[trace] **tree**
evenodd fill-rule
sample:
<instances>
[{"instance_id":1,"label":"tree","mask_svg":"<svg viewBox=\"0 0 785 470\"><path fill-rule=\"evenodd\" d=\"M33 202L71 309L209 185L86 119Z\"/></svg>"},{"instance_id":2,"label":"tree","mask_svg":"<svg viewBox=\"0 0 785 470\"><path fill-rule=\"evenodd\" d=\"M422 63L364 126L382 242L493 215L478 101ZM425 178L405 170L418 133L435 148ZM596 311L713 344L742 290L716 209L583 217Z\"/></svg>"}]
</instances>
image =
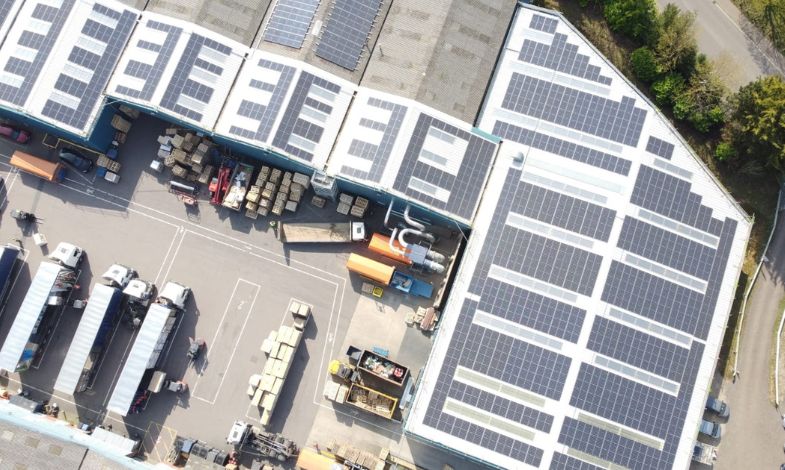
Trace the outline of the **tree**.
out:
<instances>
[{"instance_id":1,"label":"tree","mask_svg":"<svg viewBox=\"0 0 785 470\"><path fill-rule=\"evenodd\" d=\"M785 82L779 76L767 76L750 83L741 88L730 100L730 117L729 124L726 128L726 137L740 156L752 159L759 159L769 165L781 171L785 168Z\"/></svg>"},{"instance_id":2,"label":"tree","mask_svg":"<svg viewBox=\"0 0 785 470\"><path fill-rule=\"evenodd\" d=\"M735 149L731 143L727 142L720 142L715 149L715 158L720 161L727 162L735 159L737 153Z\"/></svg>"},{"instance_id":3,"label":"tree","mask_svg":"<svg viewBox=\"0 0 785 470\"><path fill-rule=\"evenodd\" d=\"M691 12L683 12L673 4L668 4L660 15L658 21L658 32L655 52L660 73L667 73L679 69L689 69L697 54L697 45L694 30L694 24L695 14ZM690 71L686 70L685 76L690 76Z\"/></svg>"},{"instance_id":4,"label":"tree","mask_svg":"<svg viewBox=\"0 0 785 470\"><path fill-rule=\"evenodd\" d=\"M655 101L662 107L669 107L674 105L677 96L681 95L686 86L684 78L679 73L671 73L656 81L652 86L652 90L655 96Z\"/></svg>"},{"instance_id":5,"label":"tree","mask_svg":"<svg viewBox=\"0 0 785 470\"><path fill-rule=\"evenodd\" d=\"M646 83L652 83L658 76L658 67L656 57L650 48L644 46L633 51L630 57L631 66L636 76L642 81Z\"/></svg>"},{"instance_id":6,"label":"tree","mask_svg":"<svg viewBox=\"0 0 785 470\"><path fill-rule=\"evenodd\" d=\"M654 0L608 0L604 8L604 15L609 25L612 30L626 35L644 44L653 44L656 38L657 29L656 25L657 21L657 12Z\"/></svg>"},{"instance_id":7,"label":"tree","mask_svg":"<svg viewBox=\"0 0 785 470\"><path fill-rule=\"evenodd\" d=\"M785 48L785 0L766 0L762 8L761 14L762 18L762 22L769 36L776 47L781 49Z\"/></svg>"},{"instance_id":8,"label":"tree","mask_svg":"<svg viewBox=\"0 0 785 470\"><path fill-rule=\"evenodd\" d=\"M723 108L723 101L727 91L710 61L704 56L700 56L696 65L695 71L690 78L682 92L675 97L673 112L676 119L686 120L692 124L694 128L701 132L707 132L716 126L723 123L725 119L725 112Z\"/></svg>"}]
</instances>

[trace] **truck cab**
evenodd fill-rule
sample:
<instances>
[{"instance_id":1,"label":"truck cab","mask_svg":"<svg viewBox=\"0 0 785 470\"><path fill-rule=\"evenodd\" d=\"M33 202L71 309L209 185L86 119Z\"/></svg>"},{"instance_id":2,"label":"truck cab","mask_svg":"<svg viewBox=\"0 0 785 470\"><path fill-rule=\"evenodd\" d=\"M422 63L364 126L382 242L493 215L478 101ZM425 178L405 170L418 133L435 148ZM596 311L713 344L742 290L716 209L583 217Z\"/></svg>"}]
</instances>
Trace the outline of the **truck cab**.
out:
<instances>
[{"instance_id":1,"label":"truck cab","mask_svg":"<svg viewBox=\"0 0 785 470\"><path fill-rule=\"evenodd\" d=\"M103 279L107 281L110 286L116 287L122 289L126 288L131 280L137 276L137 273L132 269L123 265L117 264L113 264L102 276Z\"/></svg>"},{"instance_id":2,"label":"truck cab","mask_svg":"<svg viewBox=\"0 0 785 470\"><path fill-rule=\"evenodd\" d=\"M158 297L158 302L167 305L171 305L181 310L185 309L185 305L190 295L190 288L173 281L168 281L163 288Z\"/></svg>"},{"instance_id":3,"label":"truck cab","mask_svg":"<svg viewBox=\"0 0 785 470\"><path fill-rule=\"evenodd\" d=\"M84 250L72 244L65 242L60 242L53 252L49 254L49 259L54 261L65 267L77 270L81 263L84 255Z\"/></svg>"}]
</instances>

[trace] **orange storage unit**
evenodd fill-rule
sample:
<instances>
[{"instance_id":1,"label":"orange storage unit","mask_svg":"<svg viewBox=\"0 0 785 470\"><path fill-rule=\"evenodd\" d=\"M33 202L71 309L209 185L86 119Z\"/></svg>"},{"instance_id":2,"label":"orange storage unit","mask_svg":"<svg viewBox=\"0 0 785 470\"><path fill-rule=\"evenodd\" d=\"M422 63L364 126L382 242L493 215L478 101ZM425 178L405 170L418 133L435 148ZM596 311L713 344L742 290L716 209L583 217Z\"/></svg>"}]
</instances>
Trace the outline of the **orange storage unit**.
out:
<instances>
[{"instance_id":1,"label":"orange storage unit","mask_svg":"<svg viewBox=\"0 0 785 470\"><path fill-rule=\"evenodd\" d=\"M371 238L369 246L370 250L377 253L399 262L411 265L412 263L411 259L405 255L392 250L389 245L390 237L376 233ZM409 253L411 251L405 249L396 239L393 242L394 247L403 252Z\"/></svg>"},{"instance_id":2,"label":"orange storage unit","mask_svg":"<svg viewBox=\"0 0 785 470\"><path fill-rule=\"evenodd\" d=\"M351 252L346 265L347 269L369 279L386 285L390 284L395 269L390 266Z\"/></svg>"},{"instance_id":3,"label":"orange storage unit","mask_svg":"<svg viewBox=\"0 0 785 470\"><path fill-rule=\"evenodd\" d=\"M52 162L42 158L38 157L19 151L15 151L11 157L10 164L20 170L51 182L59 180L61 169L61 164L56 162Z\"/></svg>"}]
</instances>

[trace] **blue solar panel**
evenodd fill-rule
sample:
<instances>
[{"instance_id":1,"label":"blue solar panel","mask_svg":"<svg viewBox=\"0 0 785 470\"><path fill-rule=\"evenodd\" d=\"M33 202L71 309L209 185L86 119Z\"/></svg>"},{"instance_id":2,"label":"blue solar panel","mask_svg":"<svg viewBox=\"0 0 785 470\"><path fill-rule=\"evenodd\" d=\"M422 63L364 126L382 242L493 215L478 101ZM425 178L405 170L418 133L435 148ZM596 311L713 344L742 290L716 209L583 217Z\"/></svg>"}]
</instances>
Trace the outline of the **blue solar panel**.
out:
<instances>
[{"instance_id":1,"label":"blue solar panel","mask_svg":"<svg viewBox=\"0 0 785 470\"><path fill-rule=\"evenodd\" d=\"M319 0L277 0L276 2L264 33L264 40L271 42L298 49L302 47L303 42L319 5Z\"/></svg>"},{"instance_id":2,"label":"blue solar panel","mask_svg":"<svg viewBox=\"0 0 785 470\"><path fill-rule=\"evenodd\" d=\"M334 6L329 15L325 27L315 51L316 55L349 70L356 70L362 52L365 47L376 17L383 0L335 0Z\"/></svg>"},{"instance_id":3,"label":"blue solar panel","mask_svg":"<svg viewBox=\"0 0 785 470\"><path fill-rule=\"evenodd\" d=\"M529 76L513 73L502 103L503 108L538 118L593 135L631 146L637 146L647 112L643 108L635 108L635 99L625 96L617 101Z\"/></svg>"}]
</instances>

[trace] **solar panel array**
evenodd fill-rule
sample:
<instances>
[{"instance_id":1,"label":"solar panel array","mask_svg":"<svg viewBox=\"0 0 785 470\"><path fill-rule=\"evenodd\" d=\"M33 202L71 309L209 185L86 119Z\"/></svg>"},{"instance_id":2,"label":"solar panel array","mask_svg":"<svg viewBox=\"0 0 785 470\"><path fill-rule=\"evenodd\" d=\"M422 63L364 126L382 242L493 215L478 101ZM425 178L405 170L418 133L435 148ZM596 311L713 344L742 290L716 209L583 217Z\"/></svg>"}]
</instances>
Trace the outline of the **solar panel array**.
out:
<instances>
[{"instance_id":1,"label":"solar panel array","mask_svg":"<svg viewBox=\"0 0 785 470\"><path fill-rule=\"evenodd\" d=\"M263 36L266 41L298 49L302 47L302 45L320 2L319 0L277 0L270 18L268 22Z\"/></svg>"},{"instance_id":2,"label":"solar panel array","mask_svg":"<svg viewBox=\"0 0 785 470\"><path fill-rule=\"evenodd\" d=\"M45 116L74 128L82 129L86 127L100 100L116 63L120 56L131 34L138 14L130 10L114 10L96 2L85 21L78 39L68 55L67 68L59 74L48 99L45 103L41 112ZM100 45L101 53L96 52L96 43ZM94 44L89 51L84 44Z\"/></svg>"},{"instance_id":3,"label":"solar panel array","mask_svg":"<svg viewBox=\"0 0 785 470\"><path fill-rule=\"evenodd\" d=\"M181 28L168 24L148 19L141 27L153 30L151 34L138 39L135 44L130 44L151 53L155 58L152 63L144 62L134 59L129 60L122 73L130 77L143 81L141 89L118 84L114 90L120 94L136 99L147 101L151 99L163 76L164 70L170 60L180 36L184 32ZM152 41L153 38L162 38L162 41Z\"/></svg>"},{"instance_id":4,"label":"solar panel array","mask_svg":"<svg viewBox=\"0 0 785 470\"><path fill-rule=\"evenodd\" d=\"M273 140L273 145L300 159L310 162L314 157L314 149L320 141L325 128L323 122L306 118L306 115L316 113L324 119L328 118L333 110L333 104L341 90L339 85L307 72L302 72L295 86L281 122Z\"/></svg>"},{"instance_id":5,"label":"solar panel array","mask_svg":"<svg viewBox=\"0 0 785 470\"><path fill-rule=\"evenodd\" d=\"M267 142L273 129L274 123L282 108L285 96L292 82L296 68L264 59L259 59L256 64L260 72L253 74L254 78L249 78L248 86L251 90L241 101L237 111L238 115L258 123L257 129L248 129L235 124L231 125L229 132L233 135L243 137L261 143ZM264 72L272 72L277 76L277 80L271 80Z\"/></svg>"},{"instance_id":6,"label":"solar panel array","mask_svg":"<svg viewBox=\"0 0 785 470\"><path fill-rule=\"evenodd\" d=\"M522 74L513 73L501 107L506 109L561 125L575 130L634 147L638 142L646 115L646 111L635 107L635 99L626 96L617 101Z\"/></svg>"},{"instance_id":7,"label":"solar panel array","mask_svg":"<svg viewBox=\"0 0 785 470\"><path fill-rule=\"evenodd\" d=\"M652 136L650 136L648 141L646 149L649 152L665 159L670 160L673 154L675 147L674 145L670 143Z\"/></svg>"},{"instance_id":8,"label":"solar panel array","mask_svg":"<svg viewBox=\"0 0 785 470\"><path fill-rule=\"evenodd\" d=\"M556 33L550 45L528 39L524 40L519 57L519 60L599 83L603 85L609 85L613 82L610 77L601 75L600 67L589 63L589 56L578 53L578 46L567 42L567 35Z\"/></svg>"},{"instance_id":9,"label":"solar panel array","mask_svg":"<svg viewBox=\"0 0 785 470\"><path fill-rule=\"evenodd\" d=\"M344 175L372 182L380 182L393 149L392 148L399 134L400 129L407 111L407 106L379 99L371 96L367 101L368 106L379 111L369 118L362 118L359 123L360 127L381 133L381 138L376 142L369 142L377 133L358 132L353 135L347 154L361 160L367 165L369 169L361 169L346 163L341 166L340 172ZM389 117L384 121L385 112L389 113Z\"/></svg>"},{"instance_id":10,"label":"solar panel array","mask_svg":"<svg viewBox=\"0 0 785 470\"><path fill-rule=\"evenodd\" d=\"M699 367L710 354L706 345L718 308L721 287L727 280L732 245L740 243L740 221L717 209L717 198L728 197L715 185L688 175L680 178L646 165L645 150L669 160L677 144L658 138L639 142L648 113L640 99L623 93L618 101L527 76L514 48L510 48L509 83L498 82L488 95L495 108L485 110L480 126L518 144L522 161L509 160L493 172L494 198L483 202L478 217L485 224L467 248L472 261L458 273L458 279L471 279L453 294L442 320L454 322L455 327L436 340L439 353L431 358L416 406L406 426L411 432L502 467L515 467L515 462L551 469L642 468L672 468L684 431L690 402L704 398L695 394ZM600 141L586 139L586 145L530 128L527 119L516 120L510 110L621 144L624 158L595 149ZM537 13L524 18L532 29L553 34L557 27ZM572 169L570 160L590 164L586 169ZM539 446L556 438L560 450ZM610 266L607 275L599 275L602 266ZM450 435L430 434L428 428Z\"/></svg>"},{"instance_id":11,"label":"solar panel array","mask_svg":"<svg viewBox=\"0 0 785 470\"><path fill-rule=\"evenodd\" d=\"M366 46L370 33L381 6L382 0L335 0L315 52L317 56L352 71L356 69L363 51Z\"/></svg>"},{"instance_id":12,"label":"solar panel array","mask_svg":"<svg viewBox=\"0 0 785 470\"><path fill-rule=\"evenodd\" d=\"M224 72L224 65L232 53L232 48L212 39L196 34L191 34L179 61L176 69L169 82L160 104L164 108L196 121L202 121L203 113L195 108L195 101L207 107L215 91L214 85L220 78ZM198 72L199 81L193 79ZM186 105L182 101L182 97L186 97Z\"/></svg>"},{"instance_id":13,"label":"solar panel array","mask_svg":"<svg viewBox=\"0 0 785 470\"><path fill-rule=\"evenodd\" d=\"M475 211L496 151L496 144L488 139L461 129L421 112L415 126L393 185L393 189L437 209L443 210L466 220L471 220ZM434 155L425 148L432 139L445 145L466 149L460 154ZM440 165L440 160L453 159Z\"/></svg>"},{"instance_id":14,"label":"solar panel array","mask_svg":"<svg viewBox=\"0 0 785 470\"><path fill-rule=\"evenodd\" d=\"M76 0L62 0L58 8L45 2L29 2L24 5L12 29L21 28L21 33L16 45L5 43L3 49L14 49L4 66L3 71L0 75L0 100L20 107L25 105L35 84L39 77L50 54L57 42L65 22L74 6ZM25 13L29 13L29 18L21 17Z\"/></svg>"}]
</instances>

